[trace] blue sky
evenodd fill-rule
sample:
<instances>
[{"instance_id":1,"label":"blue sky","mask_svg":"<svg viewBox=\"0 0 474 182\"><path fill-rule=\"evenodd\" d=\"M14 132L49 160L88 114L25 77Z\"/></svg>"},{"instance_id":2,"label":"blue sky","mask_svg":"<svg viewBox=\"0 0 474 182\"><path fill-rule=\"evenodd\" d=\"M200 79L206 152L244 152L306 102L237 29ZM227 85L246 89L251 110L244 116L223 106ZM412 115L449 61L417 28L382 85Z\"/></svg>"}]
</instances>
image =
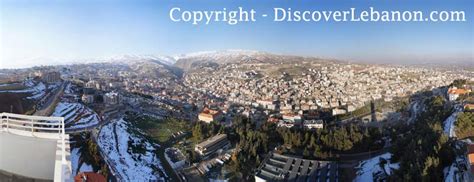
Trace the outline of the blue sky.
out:
<instances>
[{"instance_id":1,"label":"blue sky","mask_svg":"<svg viewBox=\"0 0 474 182\"><path fill-rule=\"evenodd\" d=\"M321 57L370 62L391 63L441 62L460 61L474 61L474 1L470 0L399 0L395 1L379 0L166 0L140 0L134 1L106 0L92 1L88 0L78 1L2 0L0 4L0 29L1 33L0 66L5 68L64 63L74 60L107 57L126 54L174 55L202 51L233 49L260 50L274 53ZM346 10L353 7L366 9L371 6L381 10L465 10L467 22L445 22L441 23L417 22L393 22L389 23L377 22L273 22L271 18L265 19L259 18L253 23L244 23L231 26L224 23L215 23L195 26L188 23L177 23L170 20L168 14L172 7L193 10L219 10L223 8L232 9L241 6L247 9L253 8L260 13L272 14L273 8L278 7L305 10Z\"/></svg>"}]
</instances>

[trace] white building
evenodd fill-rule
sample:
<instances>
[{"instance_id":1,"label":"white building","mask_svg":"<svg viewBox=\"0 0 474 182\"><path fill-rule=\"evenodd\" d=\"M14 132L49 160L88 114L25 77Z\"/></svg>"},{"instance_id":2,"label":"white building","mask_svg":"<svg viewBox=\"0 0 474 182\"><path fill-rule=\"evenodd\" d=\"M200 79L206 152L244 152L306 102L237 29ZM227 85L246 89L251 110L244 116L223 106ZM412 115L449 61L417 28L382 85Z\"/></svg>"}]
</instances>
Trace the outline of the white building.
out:
<instances>
[{"instance_id":1,"label":"white building","mask_svg":"<svg viewBox=\"0 0 474 182\"><path fill-rule=\"evenodd\" d=\"M119 104L120 100L120 95L116 92L109 92L104 95L104 103L110 105L114 105Z\"/></svg>"},{"instance_id":2,"label":"white building","mask_svg":"<svg viewBox=\"0 0 474 182\"><path fill-rule=\"evenodd\" d=\"M346 110L337 108L333 108L335 109L332 109L332 114L333 116L338 115L345 114L346 112Z\"/></svg>"}]
</instances>

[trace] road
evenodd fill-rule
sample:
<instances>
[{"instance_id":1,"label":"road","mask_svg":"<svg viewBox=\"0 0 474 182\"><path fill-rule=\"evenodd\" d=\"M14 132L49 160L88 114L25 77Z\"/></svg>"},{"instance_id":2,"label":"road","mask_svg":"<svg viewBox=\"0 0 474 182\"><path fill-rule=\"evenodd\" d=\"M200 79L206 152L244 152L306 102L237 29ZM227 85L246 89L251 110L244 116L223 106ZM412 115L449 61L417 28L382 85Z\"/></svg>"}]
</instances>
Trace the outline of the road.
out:
<instances>
[{"instance_id":1,"label":"road","mask_svg":"<svg viewBox=\"0 0 474 182\"><path fill-rule=\"evenodd\" d=\"M55 91L54 95L51 95L47 98L46 103L45 103L40 106L36 108L36 112L32 115L41 116L49 116L54 109L55 108L52 108L59 100L64 91L66 84L67 86L66 82L63 82L60 87L54 90Z\"/></svg>"}]
</instances>

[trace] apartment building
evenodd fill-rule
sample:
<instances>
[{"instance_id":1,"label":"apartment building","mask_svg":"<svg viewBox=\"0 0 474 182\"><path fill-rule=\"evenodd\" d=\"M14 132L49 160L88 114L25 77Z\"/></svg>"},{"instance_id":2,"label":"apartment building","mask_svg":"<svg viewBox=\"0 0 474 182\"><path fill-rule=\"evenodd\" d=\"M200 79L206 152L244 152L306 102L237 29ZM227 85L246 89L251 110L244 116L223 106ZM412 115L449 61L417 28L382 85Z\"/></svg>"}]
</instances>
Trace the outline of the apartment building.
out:
<instances>
[{"instance_id":1,"label":"apartment building","mask_svg":"<svg viewBox=\"0 0 474 182\"><path fill-rule=\"evenodd\" d=\"M218 134L218 135L211 137L203 142L198 144L195 146L195 150L201 157L206 158L220 150L224 150L230 147L230 143L227 139L227 135L225 134Z\"/></svg>"}]
</instances>

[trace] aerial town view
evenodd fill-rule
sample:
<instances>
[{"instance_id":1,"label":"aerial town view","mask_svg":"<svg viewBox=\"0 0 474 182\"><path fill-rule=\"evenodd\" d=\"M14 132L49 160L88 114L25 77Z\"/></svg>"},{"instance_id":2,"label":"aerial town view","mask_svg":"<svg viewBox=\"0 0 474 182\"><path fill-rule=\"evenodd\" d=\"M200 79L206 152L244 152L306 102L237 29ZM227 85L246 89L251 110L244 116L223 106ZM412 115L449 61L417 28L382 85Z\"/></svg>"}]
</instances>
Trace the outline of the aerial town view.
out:
<instances>
[{"instance_id":1,"label":"aerial town view","mask_svg":"<svg viewBox=\"0 0 474 182\"><path fill-rule=\"evenodd\" d=\"M33 181L64 181L87 182L118 181L257 181L352 181L356 182L387 181L431 181L464 182L474 181L474 34L472 21L440 24L397 24L377 23L362 25L330 23L325 26L370 26L359 30L365 33L341 30L321 36L302 31L300 35L289 35L294 27L315 27L315 24L274 24L267 22L260 24L229 25L224 23L199 27L158 17L167 15L169 10L148 1L99 2L25 1L5 1L0 3L0 31L0 182ZM472 13L473 2L458 0L461 4L453 7ZM186 4L177 0L173 6L205 8L194 3ZM341 34L361 38L347 38L344 45L338 45ZM259 4L242 1L244 5L255 6L256 11L265 11ZM431 26L444 28L428 33L420 30ZM379 34L371 32L373 27L391 29ZM378 42L387 33L386 44ZM367 6L363 3L350 5L356 7ZM274 6L285 6L280 0ZM211 7L227 5L212 3ZM280 36L291 36L291 41ZM91 26L78 29L86 23ZM330 38L337 43L327 42ZM383 7L387 4L373 4ZM304 45L291 45L296 42Z\"/></svg>"}]
</instances>

